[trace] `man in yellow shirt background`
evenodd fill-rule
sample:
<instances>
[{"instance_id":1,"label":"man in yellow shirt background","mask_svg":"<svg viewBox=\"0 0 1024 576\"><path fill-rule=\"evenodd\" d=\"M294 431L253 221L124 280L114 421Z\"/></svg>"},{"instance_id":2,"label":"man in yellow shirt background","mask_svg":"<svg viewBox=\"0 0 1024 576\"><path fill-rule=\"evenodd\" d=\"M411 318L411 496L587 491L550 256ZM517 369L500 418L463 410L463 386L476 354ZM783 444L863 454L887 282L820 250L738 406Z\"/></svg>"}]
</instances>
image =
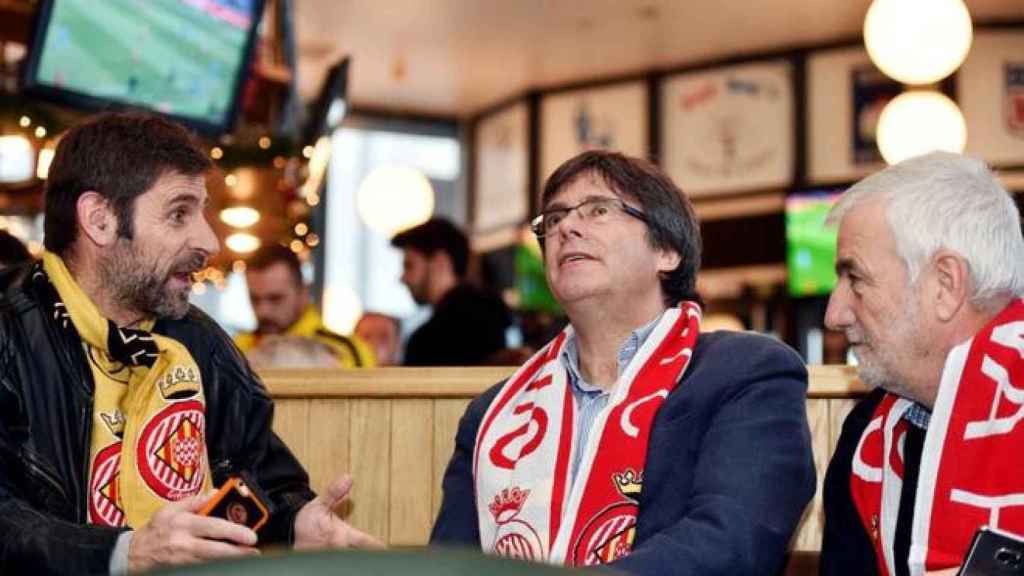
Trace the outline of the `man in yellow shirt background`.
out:
<instances>
[{"instance_id":1,"label":"man in yellow shirt background","mask_svg":"<svg viewBox=\"0 0 1024 576\"><path fill-rule=\"evenodd\" d=\"M234 341L243 352L248 353L270 335L311 338L330 347L340 366L345 368L374 367L376 363L372 349L358 337L338 334L325 327L320 315L312 303L309 292L302 279L300 260L289 248L275 244L260 247L246 262L246 278L252 307L257 320L256 332L239 334Z\"/></svg>"}]
</instances>

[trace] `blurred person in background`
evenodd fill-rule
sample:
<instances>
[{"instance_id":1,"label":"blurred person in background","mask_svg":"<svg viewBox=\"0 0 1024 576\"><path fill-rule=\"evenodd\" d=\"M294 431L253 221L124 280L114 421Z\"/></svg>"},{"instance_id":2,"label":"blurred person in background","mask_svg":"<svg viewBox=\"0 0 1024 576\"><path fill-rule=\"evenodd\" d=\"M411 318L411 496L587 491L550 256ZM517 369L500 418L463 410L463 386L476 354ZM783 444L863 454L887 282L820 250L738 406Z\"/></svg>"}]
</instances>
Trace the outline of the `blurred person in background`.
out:
<instances>
[{"instance_id":1,"label":"blurred person in background","mask_svg":"<svg viewBox=\"0 0 1024 576\"><path fill-rule=\"evenodd\" d=\"M404 364L408 366L468 366L489 363L490 357L506 347L506 332L512 323L511 313L500 298L471 284L466 279L470 256L469 243L464 233L448 220L435 218L398 234L391 241L392 245L403 250L403 272L401 279L417 304L433 306L432 316L410 336L406 344Z\"/></svg>"},{"instance_id":2,"label":"blurred person in background","mask_svg":"<svg viewBox=\"0 0 1024 576\"><path fill-rule=\"evenodd\" d=\"M246 280L253 310L257 320L256 332L238 334L234 341L243 352L247 352L259 344L262 338L269 335L282 335L312 338L322 342L333 350L340 366L346 368L372 367L376 365L374 354L370 347L357 336L346 336L333 332L324 326L320 315L311 301L308 289L303 282L300 262L296 254L287 247L276 244L269 244L262 247L246 260Z\"/></svg>"},{"instance_id":3,"label":"blurred person in background","mask_svg":"<svg viewBox=\"0 0 1024 576\"><path fill-rule=\"evenodd\" d=\"M373 348L378 366L390 366L399 364L400 358L401 328L399 320L395 317L375 312L367 312L362 315L355 328L354 333Z\"/></svg>"},{"instance_id":4,"label":"blurred person in background","mask_svg":"<svg viewBox=\"0 0 1024 576\"><path fill-rule=\"evenodd\" d=\"M247 352L246 356L252 367L258 370L266 368L340 368L341 366L333 348L319 340L313 338L297 336L270 335L261 339L259 344Z\"/></svg>"}]
</instances>

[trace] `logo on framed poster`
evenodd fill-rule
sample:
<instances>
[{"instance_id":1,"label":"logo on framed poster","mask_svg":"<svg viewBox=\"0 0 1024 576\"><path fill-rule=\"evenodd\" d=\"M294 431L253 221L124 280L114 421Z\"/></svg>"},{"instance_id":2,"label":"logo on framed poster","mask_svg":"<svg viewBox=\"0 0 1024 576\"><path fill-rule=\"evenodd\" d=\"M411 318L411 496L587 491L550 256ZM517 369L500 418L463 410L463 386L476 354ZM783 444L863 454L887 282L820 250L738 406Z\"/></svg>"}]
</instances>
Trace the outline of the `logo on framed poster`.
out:
<instances>
[{"instance_id":1,"label":"logo on framed poster","mask_svg":"<svg viewBox=\"0 0 1024 576\"><path fill-rule=\"evenodd\" d=\"M675 181L682 183L689 196L724 194L786 185L791 181L793 161L793 113L792 64L785 60L774 60L694 72L686 72L667 78L661 86L662 124L661 153L667 171Z\"/></svg>"},{"instance_id":2,"label":"logo on framed poster","mask_svg":"<svg viewBox=\"0 0 1024 576\"><path fill-rule=\"evenodd\" d=\"M693 171L706 175L722 176L745 175L763 170L777 152L778 143L762 141L749 137L782 100L781 80L730 74L719 79L709 80L693 89L680 94L677 103L683 114L690 115L695 126L699 117L703 120L703 133L706 137L704 146L689 150L685 161Z\"/></svg>"},{"instance_id":3,"label":"logo on framed poster","mask_svg":"<svg viewBox=\"0 0 1024 576\"><path fill-rule=\"evenodd\" d=\"M1004 91L1004 116L1006 129L1009 134L1018 138L1024 139L1024 62L1005 62L1004 67L1004 76L1005 80Z\"/></svg>"}]
</instances>

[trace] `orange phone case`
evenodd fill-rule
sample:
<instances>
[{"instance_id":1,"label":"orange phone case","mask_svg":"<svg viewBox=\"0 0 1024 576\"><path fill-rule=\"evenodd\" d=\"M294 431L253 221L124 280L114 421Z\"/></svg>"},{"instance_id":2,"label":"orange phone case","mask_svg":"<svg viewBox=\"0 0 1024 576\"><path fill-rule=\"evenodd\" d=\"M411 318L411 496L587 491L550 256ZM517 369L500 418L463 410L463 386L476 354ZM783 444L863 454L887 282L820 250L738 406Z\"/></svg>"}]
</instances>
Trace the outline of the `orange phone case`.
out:
<instances>
[{"instance_id":1,"label":"orange phone case","mask_svg":"<svg viewBox=\"0 0 1024 576\"><path fill-rule=\"evenodd\" d=\"M205 516L221 517L237 524L246 526L257 532L269 519L269 512L267 507L247 485L238 477L231 477L197 514Z\"/></svg>"}]
</instances>

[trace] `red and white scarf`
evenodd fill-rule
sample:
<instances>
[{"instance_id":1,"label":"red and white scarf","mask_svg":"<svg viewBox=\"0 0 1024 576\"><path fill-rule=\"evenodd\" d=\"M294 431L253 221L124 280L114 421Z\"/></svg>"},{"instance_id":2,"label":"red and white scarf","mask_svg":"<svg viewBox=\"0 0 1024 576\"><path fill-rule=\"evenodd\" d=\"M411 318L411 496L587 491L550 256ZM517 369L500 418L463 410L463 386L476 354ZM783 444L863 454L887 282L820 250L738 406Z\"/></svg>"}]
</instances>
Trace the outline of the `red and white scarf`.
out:
<instances>
[{"instance_id":1,"label":"red and white scarf","mask_svg":"<svg viewBox=\"0 0 1024 576\"><path fill-rule=\"evenodd\" d=\"M474 476L482 550L498 555L577 566L609 563L630 553L635 533L637 501L642 482L651 425L660 406L679 381L688 365L699 332L700 310L696 303L684 302L678 307L667 310L617 381L607 406L598 414L585 446L574 446L574 398L560 351L572 331L571 325L509 378L486 412L476 440L474 459ZM570 463L573 452L583 450L575 483L571 479Z\"/></svg>"},{"instance_id":2,"label":"red and white scarf","mask_svg":"<svg viewBox=\"0 0 1024 576\"><path fill-rule=\"evenodd\" d=\"M923 448L913 516L909 567L912 575L959 566L977 527L985 525L1024 535L1024 427L1017 424L1024 419L1024 301L1015 300L972 339L956 347L948 354ZM908 424L904 417L912 402L889 393L879 404L855 451L850 484L852 497L865 528L872 537L881 575L895 575L894 541L903 475L902 446Z\"/></svg>"}]
</instances>

